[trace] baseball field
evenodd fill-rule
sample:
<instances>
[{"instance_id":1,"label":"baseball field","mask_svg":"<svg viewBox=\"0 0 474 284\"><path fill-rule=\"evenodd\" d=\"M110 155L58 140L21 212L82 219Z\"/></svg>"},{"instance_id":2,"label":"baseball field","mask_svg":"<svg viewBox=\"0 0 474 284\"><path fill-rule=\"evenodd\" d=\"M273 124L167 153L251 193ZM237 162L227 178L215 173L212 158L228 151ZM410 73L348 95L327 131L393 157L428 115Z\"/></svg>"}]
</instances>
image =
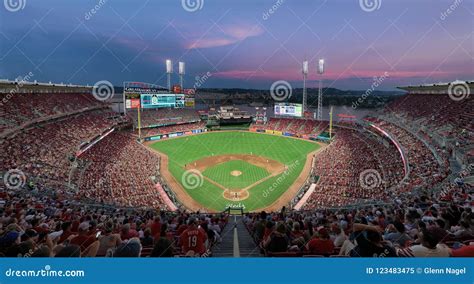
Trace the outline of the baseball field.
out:
<instances>
[{"instance_id":1,"label":"baseball field","mask_svg":"<svg viewBox=\"0 0 474 284\"><path fill-rule=\"evenodd\" d=\"M159 141L148 145L162 156L160 172L177 195L179 200L189 208L195 210L204 209L210 211L221 211L229 207L243 207L245 211L268 210L278 210L293 198L307 178L311 165L311 155L320 148L320 144L304 140L250 132L230 131L228 132L213 132Z\"/></svg>"}]
</instances>

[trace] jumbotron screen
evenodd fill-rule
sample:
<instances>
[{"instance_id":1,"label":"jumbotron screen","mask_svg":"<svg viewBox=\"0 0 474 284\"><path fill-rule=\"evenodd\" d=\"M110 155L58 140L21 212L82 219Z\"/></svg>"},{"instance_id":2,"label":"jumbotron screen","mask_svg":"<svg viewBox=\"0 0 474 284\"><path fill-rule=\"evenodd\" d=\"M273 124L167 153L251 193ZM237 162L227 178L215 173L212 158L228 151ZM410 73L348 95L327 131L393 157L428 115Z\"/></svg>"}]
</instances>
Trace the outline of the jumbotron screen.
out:
<instances>
[{"instance_id":1,"label":"jumbotron screen","mask_svg":"<svg viewBox=\"0 0 474 284\"><path fill-rule=\"evenodd\" d=\"M274 114L280 116L285 116L302 117L302 105L300 104L280 103L276 103L274 107Z\"/></svg>"},{"instance_id":2,"label":"jumbotron screen","mask_svg":"<svg viewBox=\"0 0 474 284\"><path fill-rule=\"evenodd\" d=\"M141 104L142 108L183 108L185 105L185 98L184 94L142 94L140 98L141 98Z\"/></svg>"}]
</instances>

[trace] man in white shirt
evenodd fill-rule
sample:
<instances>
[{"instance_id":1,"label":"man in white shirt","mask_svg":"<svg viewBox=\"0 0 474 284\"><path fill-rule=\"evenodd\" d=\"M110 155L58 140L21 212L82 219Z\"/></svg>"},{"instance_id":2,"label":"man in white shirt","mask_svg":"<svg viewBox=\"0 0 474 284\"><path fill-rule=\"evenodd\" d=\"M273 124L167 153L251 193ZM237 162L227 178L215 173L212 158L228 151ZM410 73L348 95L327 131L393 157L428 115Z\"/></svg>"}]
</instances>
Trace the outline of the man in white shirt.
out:
<instances>
[{"instance_id":1,"label":"man in white shirt","mask_svg":"<svg viewBox=\"0 0 474 284\"><path fill-rule=\"evenodd\" d=\"M445 232L437 227L430 227L428 228L421 228L419 235L419 237L421 244L412 246L405 249L397 249L397 255L403 257L450 257L450 249L445 245L440 243L445 236Z\"/></svg>"}]
</instances>

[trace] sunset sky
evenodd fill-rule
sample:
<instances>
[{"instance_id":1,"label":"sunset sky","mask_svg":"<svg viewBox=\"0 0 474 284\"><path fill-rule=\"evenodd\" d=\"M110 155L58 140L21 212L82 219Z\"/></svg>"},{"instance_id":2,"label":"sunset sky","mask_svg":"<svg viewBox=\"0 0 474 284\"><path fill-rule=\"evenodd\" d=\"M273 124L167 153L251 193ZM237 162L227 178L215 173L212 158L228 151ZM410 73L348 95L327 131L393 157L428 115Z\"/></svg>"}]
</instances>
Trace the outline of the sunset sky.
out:
<instances>
[{"instance_id":1,"label":"sunset sky","mask_svg":"<svg viewBox=\"0 0 474 284\"><path fill-rule=\"evenodd\" d=\"M393 90L396 86L414 84L474 79L474 0L441 1L423 0L327 0L187 0L147 0L124 1L120 0L16 0L23 6L10 8L0 3L0 78L14 79L32 72L36 80L92 85L99 80L107 80L119 86L124 81L142 81L166 86L165 59L173 59L175 72L179 60L186 62L185 86L192 87L197 77L209 72L211 76L202 87L231 87L268 89L273 82L279 80L289 81L293 87L302 87L301 62L306 59L310 61L309 86L317 86L316 62L319 57L327 61L323 85L343 89L365 90L371 86L374 75L379 77L388 71L388 78L380 85L379 90ZM172 79L177 84L177 74Z\"/></svg>"}]
</instances>

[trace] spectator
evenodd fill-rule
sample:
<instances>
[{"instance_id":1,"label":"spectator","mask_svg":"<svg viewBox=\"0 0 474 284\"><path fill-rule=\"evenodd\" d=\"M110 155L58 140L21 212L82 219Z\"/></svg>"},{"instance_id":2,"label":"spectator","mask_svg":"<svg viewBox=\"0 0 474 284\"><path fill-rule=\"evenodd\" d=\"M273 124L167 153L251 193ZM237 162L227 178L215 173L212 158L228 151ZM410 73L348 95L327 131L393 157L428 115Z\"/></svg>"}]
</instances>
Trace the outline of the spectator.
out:
<instances>
[{"instance_id":1,"label":"spectator","mask_svg":"<svg viewBox=\"0 0 474 284\"><path fill-rule=\"evenodd\" d=\"M448 257L450 254L450 249L445 245L440 243L446 236L445 232L441 229L436 227L432 227L428 228L422 228L419 234L419 238L422 244L412 246L405 249L401 249L397 251L399 256L414 257Z\"/></svg>"},{"instance_id":2,"label":"spectator","mask_svg":"<svg viewBox=\"0 0 474 284\"><path fill-rule=\"evenodd\" d=\"M353 226L353 229L356 235L355 238L357 245L351 250L350 255L352 257L393 257L397 256L395 249L392 247L383 243L381 233L380 235L381 228L374 226L355 223Z\"/></svg>"},{"instance_id":3,"label":"spectator","mask_svg":"<svg viewBox=\"0 0 474 284\"><path fill-rule=\"evenodd\" d=\"M150 255L152 257L172 257L173 255L173 249L174 251L173 242L168 238L167 231L167 226L168 225L164 224L161 228L160 236L158 240L156 242Z\"/></svg>"},{"instance_id":4,"label":"spectator","mask_svg":"<svg viewBox=\"0 0 474 284\"><path fill-rule=\"evenodd\" d=\"M201 255L206 252L206 248L205 244L207 240L207 234L200 228L198 228L198 221L196 218L192 217L189 221L187 229L180 235L179 239L179 243L182 247L182 251L184 254Z\"/></svg>"},{"instance_id":5,"label":"spectator","mask_svg":"<svg viewBox=\"0 0 474 284\"><path fill-rule=\"evenodd\" d=\"M264 244L264 248L269 252L283 252L287 251L289 243L286 230L285 224L281 222L276 226L276 230L272 232L265 242Z\"/></svg>"},{"instance_id":6,"label":"spectator","mask_svg":"<svg viewBox=\"0 0 474 284\"><path fill-rule=\"evenodd\" d=\"M404 224L398 221L396 221L388 226L385 234L384 239L389 241L402 247L406 247L412 240L412 238L406 234Z\"/></svg>"},{"instance_id":7,"label":"spectator","mask_svg":"<svg viewBox=\"0 0 474 284\"><path fill-rule=\"evenodd\" d=\"M139 257L141 253L142 247L139 239L134 237L135 238L131 238L125 242L124 242L118 246L113 254L113 257Z\"/></svg>"},{"instance_id":8,"label":"spectator","mask_svg":"<svg viewBox=\"0 0 474 284\"><path fill-rule=\"evenodd\" d=\"M329 235L329 234L326 228L320 228L318 231L317 235L314 236L309 242L306 246L306 250L310 253L312 254L323 255L328 255L333 253L334 251L334 243L330 240Z\"/></svg>"}]
</instances>

